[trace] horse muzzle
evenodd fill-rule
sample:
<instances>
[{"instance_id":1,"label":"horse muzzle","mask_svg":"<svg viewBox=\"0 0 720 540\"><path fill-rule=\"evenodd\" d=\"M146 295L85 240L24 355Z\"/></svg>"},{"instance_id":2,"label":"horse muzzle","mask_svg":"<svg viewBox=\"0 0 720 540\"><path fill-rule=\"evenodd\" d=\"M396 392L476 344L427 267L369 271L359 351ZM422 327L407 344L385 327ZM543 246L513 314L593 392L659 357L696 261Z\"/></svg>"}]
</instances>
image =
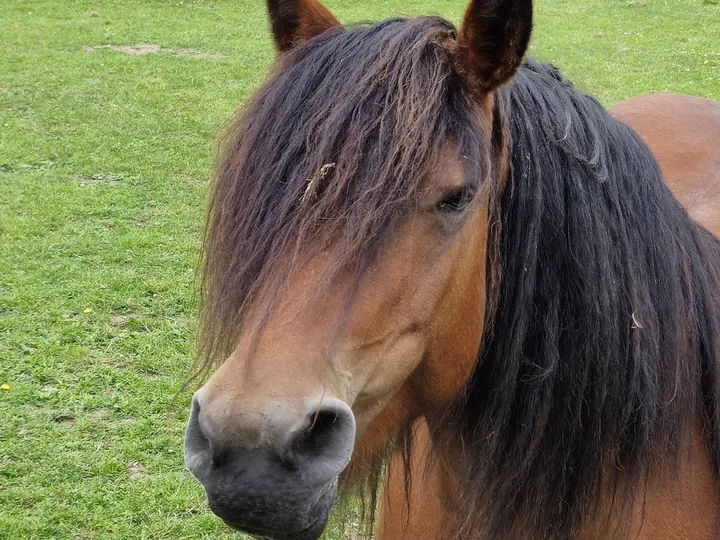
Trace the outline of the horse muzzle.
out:
<instances>
[{"instance_id":1,"label":"horse muzzle","mask_svg":"<svg viewBox=\"0 0 720 540\"><path fill-rule=\"evenodd\" d=\"M203 389L195 393L185 439L185 461L189 470L205 488L211 510L233 528L260 538L272 540L316 540L323 532L336 497L338 476L346 467L352 454L355 434L355 418L348 405L337 399L323 399L321 405L301 412L284 404L256 405L231 409L254 412L227 415L228 404L203 403Z\"/></svg>"}]
</instances>

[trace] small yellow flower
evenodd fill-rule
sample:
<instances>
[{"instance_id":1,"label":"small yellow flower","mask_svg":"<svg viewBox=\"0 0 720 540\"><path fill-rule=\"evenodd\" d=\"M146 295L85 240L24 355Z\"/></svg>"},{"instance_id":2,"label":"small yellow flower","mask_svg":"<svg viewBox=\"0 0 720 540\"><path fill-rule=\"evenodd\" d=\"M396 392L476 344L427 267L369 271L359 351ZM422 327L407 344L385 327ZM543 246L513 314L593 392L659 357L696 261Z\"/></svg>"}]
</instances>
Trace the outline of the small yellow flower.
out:
<instances>
[{"instance_id":1,"label":"small yellow flower","mask_svg":"<svg viewBox=\"0 0 720 540\"><path fill-rule=\"evenodd\" d=\"M85 307L83 310L83 313L88 314L93 312L93 309L89 307Z\"/></svg>"},{"instance_id":2,"label":"small yellow flower","mask_svg":"<svg viewBox=\"0 0 720 540\"><path fill-rule=\"evenodd\" d=\"M2 384L1 386L0 384L0 388L5 391L10 390L10 386L7 384Z\"/></svg>"},{"instance_id":3,"label":"small yellow flower","mask_svg":"<svg viewBox=\"0 0 720 540\"><path fill-rule=\"evenodd\" d=\"M9 126L9 123L4 123L5 128L6 127Z\"/></svg>"}]
</instances>

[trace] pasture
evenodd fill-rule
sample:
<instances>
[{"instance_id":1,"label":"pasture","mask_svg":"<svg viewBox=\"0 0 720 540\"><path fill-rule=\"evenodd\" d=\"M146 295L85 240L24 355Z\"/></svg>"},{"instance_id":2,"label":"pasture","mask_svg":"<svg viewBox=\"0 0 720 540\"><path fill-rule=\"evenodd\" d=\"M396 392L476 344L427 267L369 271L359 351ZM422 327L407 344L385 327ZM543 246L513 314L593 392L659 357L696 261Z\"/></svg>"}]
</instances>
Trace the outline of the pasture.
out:
<instances>
[{"instance_id":1,"label":"pasture","mask_svg":"<svg viewBox=\"0 0 720 540\"><path fill-rule=\"evenodd\" d=\"M173 401L192 358L195 313L194 278L215 136L227 117L261 83L273 54L262 0L206 1L8 1L0 17L0 253L0 538L229 538L234 536L208 511L200 485L185 471L182 459L182 435L190 392ZM578 86L608 105L640 93L668 91L720 99L720 5L714 0L542 0L536 4L536 25L530 54L558 65ZM384 1L328 0L327 4L343 22L380 19L395 15L440 14L458 23L466 2L404 0L400 5Z\"/></svg>"}]
</instances>

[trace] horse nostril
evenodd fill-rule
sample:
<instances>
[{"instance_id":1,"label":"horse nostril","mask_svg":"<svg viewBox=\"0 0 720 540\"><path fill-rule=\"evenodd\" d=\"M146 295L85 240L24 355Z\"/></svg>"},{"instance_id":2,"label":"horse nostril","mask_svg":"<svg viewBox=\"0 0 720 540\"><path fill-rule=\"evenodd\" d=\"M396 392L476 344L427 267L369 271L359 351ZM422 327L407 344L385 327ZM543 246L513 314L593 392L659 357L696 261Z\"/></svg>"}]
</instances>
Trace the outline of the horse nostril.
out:
<instances>
[{"instance_id":1,"label":"horse nostril","mask_svg":"<svg viewBox=\"0 0 720 540\"><path fill-rule=\"evenodd\" d=\"M320 481L324 481L340 473L348 463L353 450L355 431L355 419L350 409L343 401L333 399L325 401L320 408L309 413L302 428L294 432L289 439L289 443L284 443L285 448L277 448L285 466L292 470L303 468L307 471L311 471Z\"/></svg>"},{"instance_id":2,"label":"horse nostril","mask_svg":"<svg viewBox=\"0 0 720 540\"><path fill-rule=\"evenodd\" d=\"M293 447L295 451L309 457L317 457L321 456L327 447L332 444L332 440L335 431L334 429L335 425L338 421L338 415L337 411L327 410L318 410L310 417L310 424L307 429L300 433L293 443Z\"/></svg>"},{"instance_id":3,"label":"horse nostril","mask_svg":"<svg viewBox=\"0 0 720 540\"><path fill-rule=\"evenodd\" d=\"M186 427L184 451L185 462L188 469L197 477L205 467L211 452L211 445L210 441L202 429L199 418L201 407L197 395L193 396L190 417Z\"/></svg>"},{"instance_id":4,"label":"horse nostril","mask_svg":"<svg viewBox=\"0 0 720 540\"><path fill-rule=\"evenodd\" d=\"M226 450L222 450L218 452L211 453L211 463L214 468L220 468L232 461L232 455L230 451Z\"/></svg>"}]
</instances>

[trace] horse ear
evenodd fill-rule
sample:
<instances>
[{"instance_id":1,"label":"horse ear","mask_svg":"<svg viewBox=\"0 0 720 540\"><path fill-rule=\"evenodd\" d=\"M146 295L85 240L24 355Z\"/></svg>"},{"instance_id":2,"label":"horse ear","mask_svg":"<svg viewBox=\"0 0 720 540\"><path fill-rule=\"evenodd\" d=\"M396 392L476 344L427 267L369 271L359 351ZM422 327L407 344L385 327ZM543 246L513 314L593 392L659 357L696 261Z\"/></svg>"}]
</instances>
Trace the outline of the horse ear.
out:
<instances>
[{"instance_id":1,"label":"horse ear","mask_svg":"<svg viewBox=\"0 0 720 540\"><path fill-rule=\"evenodd\" d=\"M532 0L472 0L465 13L458 40L458 47L463 70L470 79L472 84L485 92L490 92L509 80L520 66L530 38L532 27Z\"/></svg>"},{"instance_id":2,"label":"horse ear","mask_svg":"<svg viewBox=\"0 0 720 540\"><path fill-rule=\"evenodd\" d=\"M297 44L318 35L327 30L341 25L331 12L316 0L267 0L267 4L273 36L277 49L281 52L285 52L291 49Z\"/></svg>"}]
</instances>

